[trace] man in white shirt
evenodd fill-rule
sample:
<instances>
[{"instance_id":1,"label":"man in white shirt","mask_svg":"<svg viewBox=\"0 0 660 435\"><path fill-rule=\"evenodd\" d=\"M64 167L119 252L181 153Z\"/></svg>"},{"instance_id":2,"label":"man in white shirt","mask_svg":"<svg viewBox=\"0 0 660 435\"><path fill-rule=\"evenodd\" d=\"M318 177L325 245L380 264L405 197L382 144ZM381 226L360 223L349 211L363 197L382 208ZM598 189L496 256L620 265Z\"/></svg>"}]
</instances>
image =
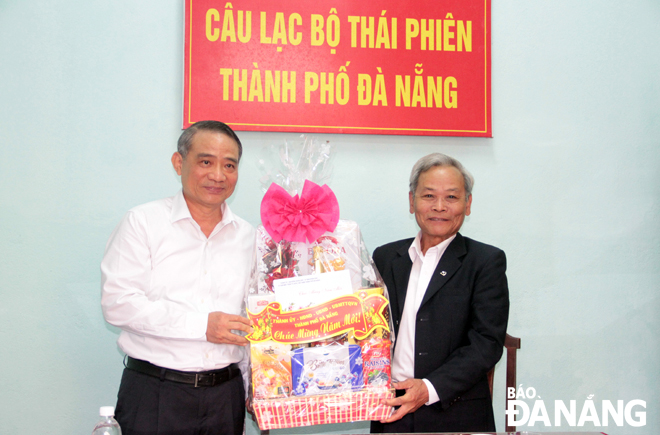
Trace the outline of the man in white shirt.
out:
<instances>
[{"instance_id":1,"label":"man in white shirt","mask_svg":"<svg viewBox=\"0 0 660 435\"><path fill-rule=\"evenodd\" d=\"M495 427L487 374L502 355L508 317L509 304L504 251L462 236L458 231L471 211L473 178L457 160L443 154L435 153L422 158L413 167L410 180L410 213L414 214L420 229L417 237L387 244L374 250L373 259L388 288L396 336L392 367L392 376L398 397L385 402L398 408L390 418L381 422L372 422L372 433L457 432L495 432Z\"/></svg>"},{"instance_id":2,"label":"man in white shirt","mask_svg":"<svg viewBox=\"0 0 660 435\"><path fill-rule=\"evenodd\" d=\"M248 342L239 332L250 333L249 321L241 316L254 254L255 234L252 226L231 212L225 201L234 191L238 178L238 165L243 150L240 141L229 125L216 121L201 121L183 131L171 160L177 174L181 176L182 190L175 196L135 207L127 213L109 239L101 266L102 276L102 308L107 322L122 329L117 344L127 354L115 413L124 434L242 434L245 411L245 393L241 368L246 378L246 357L245 346Z\"/></svg>"}]
</instances>

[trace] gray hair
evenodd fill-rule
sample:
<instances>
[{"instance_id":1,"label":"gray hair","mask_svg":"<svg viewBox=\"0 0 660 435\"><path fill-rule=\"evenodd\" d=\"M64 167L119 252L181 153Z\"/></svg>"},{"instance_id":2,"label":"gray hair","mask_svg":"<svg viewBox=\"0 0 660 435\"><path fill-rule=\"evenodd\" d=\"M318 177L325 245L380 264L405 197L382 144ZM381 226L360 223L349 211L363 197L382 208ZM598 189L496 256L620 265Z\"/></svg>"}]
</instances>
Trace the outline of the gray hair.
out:
<instances>
[{"instance_id":1,"label":"gray hair","mask_svg":"<svg viewBox=\"0 0 660 435\"><path fill-rule=\"evenodd\" d=\"M474 178L463 166L459 161L451 157L441 153L433 153L419 159L414 166L410 176L410 191L413 195L416 191L420 175L434 167L454 167L460 172L464 180L464 186L466 193L466 200L471 196L474 183Z\"/></svg>"},{"instance_id":2,"label":"gray hair","mask_svg":"<svg viewBox=\"0 0 660 435\"><path fill-rule=\"evenodd\" d=\"M199 131L210 131L222 134L234 140L238 147L238 160L240 161L242 154L242 145L236 133L227 125L219 121L208 120L204 121L199 121L185 129L178 140L177 150L184 159L187 155L192 145L192 140L195 134Z\"/></svg>"}]
</instances>

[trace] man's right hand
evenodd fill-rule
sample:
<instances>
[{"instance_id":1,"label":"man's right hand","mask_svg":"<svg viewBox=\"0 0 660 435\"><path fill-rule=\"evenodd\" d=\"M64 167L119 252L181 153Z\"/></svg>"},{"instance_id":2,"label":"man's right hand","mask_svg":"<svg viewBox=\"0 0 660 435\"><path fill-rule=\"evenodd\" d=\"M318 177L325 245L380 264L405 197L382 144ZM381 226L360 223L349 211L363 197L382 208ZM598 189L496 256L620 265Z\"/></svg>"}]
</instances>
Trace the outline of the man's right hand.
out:
<instances>
[{"instance_id":1,"label":"man's right hand","mask_svg":"<svg viewBox=\"0 0 660 435\"><path fill-rule=\"evenodd\" d=\"M232 330L240 330L250 334L253 330L250 326L250 322L247 318L218 311L209 313L206 336L207 341L219 344L230 344L244 346L248 344L248 340L244 337L232 332Z\"/></svg>"},{"instance_id":2,"label":"man's right hand","mask_svg":"<svg viewBox=\"0 0 660 435\"><path fill-rule=\"evenodd\" d=\"M410 378L398 383L392 383L392 386L398 390L406 390L405 395L391 399L382 399L381 404L398 407L394 413L388 418L380 421L383 423L391 423L400 419L407 414L414 412L429 400L429 394L428 389L424 381L420 379L414 379Z\"/></svg>"}]
</instances>

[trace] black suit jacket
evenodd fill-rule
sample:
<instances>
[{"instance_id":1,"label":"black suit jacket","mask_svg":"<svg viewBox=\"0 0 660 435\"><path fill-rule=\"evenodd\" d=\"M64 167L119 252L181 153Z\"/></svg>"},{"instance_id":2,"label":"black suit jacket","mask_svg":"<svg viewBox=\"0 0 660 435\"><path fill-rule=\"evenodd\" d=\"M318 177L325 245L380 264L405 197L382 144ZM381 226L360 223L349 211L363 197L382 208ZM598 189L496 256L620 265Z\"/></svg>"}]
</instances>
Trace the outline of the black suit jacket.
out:
<instances>
[{"instance_id":1,"label":"black suit jacket","mask_svg":"<svg viewBox=\"0 0 660 435\"><path fill-rule=\"evenodd\" d=\"M440 399L438 403L420 408L414 415L415 431L495 431L487 373L499 360L502 354L508 318L509 302L506 274L506 258L503 250L464 237L459 233L446 249L433 275L416 316L415 335L415 378L426 378L433 384ZM414 238L390 243L374 250L373 259L387 287L390 299L395 332L397 332L403 311L412 264L408 251ZM492 422L478 427L455 423L467 420ZM488 399L479 403L469 404L476 399Z\"/></svg>"}]
</instances>

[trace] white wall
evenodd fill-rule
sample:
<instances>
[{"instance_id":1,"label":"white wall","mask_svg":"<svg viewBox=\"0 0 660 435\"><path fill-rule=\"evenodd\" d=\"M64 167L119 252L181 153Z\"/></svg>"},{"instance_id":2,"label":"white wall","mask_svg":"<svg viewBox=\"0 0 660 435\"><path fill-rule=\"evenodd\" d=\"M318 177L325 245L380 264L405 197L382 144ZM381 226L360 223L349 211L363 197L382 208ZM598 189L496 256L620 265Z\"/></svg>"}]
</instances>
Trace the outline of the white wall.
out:
<instances>
[{"instance_id":1,"label":"white wall","mask_svg":"<svg viewBox=\"0 0 660 435\"><path fill-rule=\"evenodd\" d=\"M343 217L358 221L369 248L416 233L415 225L407 210L407 175L415 160L437 150L459 158L476 176L472 214L464 225L463 234L503 248L508 255L511 298L510 333L522 338L517 382L536 388L553 420L554 400L577 400L578 414L590 394L600 410L601 400L646 400L647 426L595 428L591 422L575 430L600 430L612 434L653 434L659 423L659 362L660 169L660 4L656 1L494 1L492 7L493 139L347 135L322 136L336 145L332 186L339 199ZM99 264L107 238L125 211L134 205L173 194L180 185L168 161L180 132L182 99L182 1L143 1L0 1L0 139L4 157L0 162L0 432L11 434L36 433L66 434L91 432L99 406L115 403L123 359L115 343L119 331L105 324L100 309ZM297 138L295 134L239 133L245 146L238 188L230 203L235 212L256 225L261 195L257 159L263 146ZM503 364L498 365L496 393L497 428L503 430ZM298 433L367 431L363 423L303 430ZM569 426L546 428L538 423L531 430L570 430Z\"/></svg>"}]
</instances>

